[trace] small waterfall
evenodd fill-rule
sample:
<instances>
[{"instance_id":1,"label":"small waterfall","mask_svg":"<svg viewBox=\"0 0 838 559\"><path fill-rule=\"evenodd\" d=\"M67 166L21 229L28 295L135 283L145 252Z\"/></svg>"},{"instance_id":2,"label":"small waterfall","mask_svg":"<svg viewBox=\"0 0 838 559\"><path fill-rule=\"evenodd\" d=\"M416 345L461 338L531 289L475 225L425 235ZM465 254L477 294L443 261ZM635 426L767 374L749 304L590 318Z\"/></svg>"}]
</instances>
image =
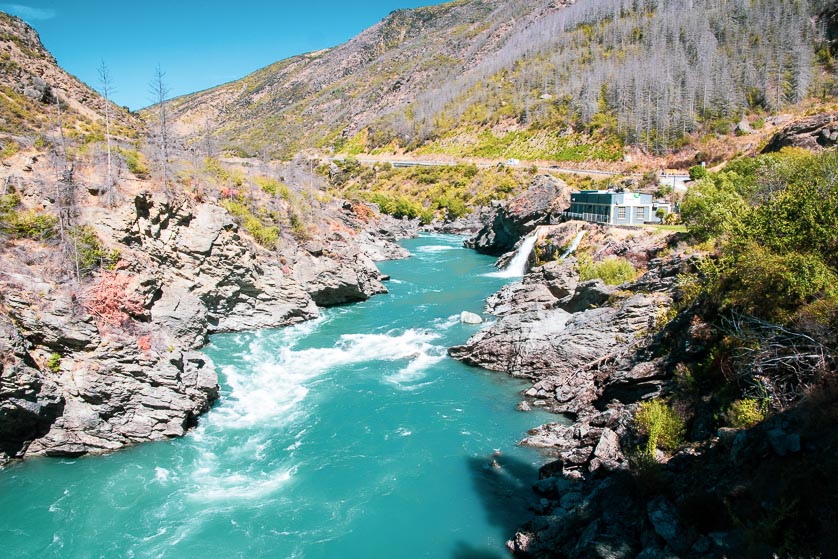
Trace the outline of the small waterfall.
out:
<instances>
[{"instance_id":1,"label":"small waterfall","mask_svg":"<svg viewBox=\"0 0 838 559\"><path fill-rule=\"evenodd\" d=\"M575 252L581 242L581 241L585 234L585 230L579 232L576 236L568 249L561 256L560 260L564 260L573 253Z\"/></svg>"},{"instance_id":2,"label":"small waterfall","mask_svg":"<svg viewBox=\"0 0 838 559\"><path fill-rule=\"evenodd\" d=\"M503 270L487 274L492 277L509 278L524 276L527 270L527 265L529 257L538 239L538 235L536 231L524 240L513 258Z\"/></svg>"}]
</instances>

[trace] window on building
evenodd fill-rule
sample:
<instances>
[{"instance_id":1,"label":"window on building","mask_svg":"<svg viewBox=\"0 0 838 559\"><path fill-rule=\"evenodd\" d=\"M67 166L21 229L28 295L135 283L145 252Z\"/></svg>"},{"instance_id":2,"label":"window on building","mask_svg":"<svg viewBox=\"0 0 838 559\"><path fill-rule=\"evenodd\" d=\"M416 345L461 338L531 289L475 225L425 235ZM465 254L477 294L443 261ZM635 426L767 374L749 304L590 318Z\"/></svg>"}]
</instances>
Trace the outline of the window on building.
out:
<instances>
[{"instance_id":1,"label":"window on building","mask_svg":"<svg viewBox=\"0 0 838 559\"><path fill-rule=\"evenodd\" d=\"M636 218L639 220L645 220L646 218L646 207L637 207L636 210Z\"/></svg>"},{"instance_id":2,"label":"window on building","mask_svg":"<svg viewBox=\"0 0 838 559\"><path fill-rule=\"evenodd\" d=\"M626 218L626 208L624 207L618 207L617 210L617 219L621 220Z\"/></svg>"}]
</instances>

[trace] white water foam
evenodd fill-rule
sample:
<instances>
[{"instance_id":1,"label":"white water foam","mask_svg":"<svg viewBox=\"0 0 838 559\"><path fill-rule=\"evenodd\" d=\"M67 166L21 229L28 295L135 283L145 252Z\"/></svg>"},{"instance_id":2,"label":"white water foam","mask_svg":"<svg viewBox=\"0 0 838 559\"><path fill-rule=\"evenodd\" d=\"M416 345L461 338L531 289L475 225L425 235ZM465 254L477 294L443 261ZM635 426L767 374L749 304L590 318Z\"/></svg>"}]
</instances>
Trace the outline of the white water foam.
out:
<instances>
[{"instance_id":1,"label":"white water foam","mask_svg":"<svg viewBox=\"0 0 838 559\"><path fill-rule=\"evenodd\" d=\"M527 270L527 265L529 257L537 241L538 237L537 233L533 233L523 241L513 258L503 270L487 274L488 277L507 278L523 277Z\"/></svg>"},{"instance_id":2,"label":"white water foam","mask_svg":"<svg viewBox=\"0 0 838 559\"><path fill-rule=\"evenodd\" d=\"M461 323L460 314L456 314L448 317L442 318L437 318L432 321L432 327L434 331L439 332L444 332Z\"/></svg>"},{"instance_id":3,"label":"white water foam","mask_svg":"<svg viewBox=\"0 0 838 559\"><path fill-rule=\"evenodd\" d=\"M430 254L457 250L459 247L445 245L426 245L428 246L423 246L415 250L418 253L428 253Z\"/></svg>"},{"instance_id":4,"label":"white water foam","mask_svg":"<svg viewBox=\"0 0 838 559\"><path fill-rule=\"evenodd\" d=\"M171 475L171 471L165 468L159 467L155 467L155 481L159 483L165 483L169 481Z\"/></svg>"},{"instance_id":5,"label":"white water foam","mask_svg":"<svg viewBox=\"0 0 838 559\"><path fill-rule=\"evenodd\" d=\"M282 470L260 476L250 476L239 473L230 473L225 476L212 476L205 473L204 483L205 487L189 495L190 499L208 502L226 502L232 500L257 500L262 499L274 493L291 479L294 472L290 470Z\"/></svg>"},{"instance_id":6,"label":"white water foam","mask_svg":"<svg viewBox=\"0 0 838 559\"><path fill-rule=\"evenodd\" d=\"M580 231L576 236L572 242L570 246L562 255L560 259L564 260L574 252L579 246L585 234L585 231Z\"/></svg>"},{"instance_id":7,"label":"white water foam","mask_svg":"<svg viewBox=\"0 0 838 559\"><path fill-rule=\"evenodd\" d=\"M400 334L344 334L333 347L294 350L293 346L301 336L295 331L281 341L290 344L277 348L277 341L258 336L251 345L250 353L243 358L251 365L250 370L244 371L232 366L223 367L223 371L231 388L231 393L224 405L215 412L214 423L225 428L236 429L248 428L269 423L273 425L290 423L305 411L301 404L308 394L310 383L325 372L349 365L367 362L409 360L408 364L395 374L385 378L386 382L399 383L413 382L423 377L424 370L445 358L445 349L431 344L440 335L424 330L409 329Z\"/></svg>"}]
</instances>

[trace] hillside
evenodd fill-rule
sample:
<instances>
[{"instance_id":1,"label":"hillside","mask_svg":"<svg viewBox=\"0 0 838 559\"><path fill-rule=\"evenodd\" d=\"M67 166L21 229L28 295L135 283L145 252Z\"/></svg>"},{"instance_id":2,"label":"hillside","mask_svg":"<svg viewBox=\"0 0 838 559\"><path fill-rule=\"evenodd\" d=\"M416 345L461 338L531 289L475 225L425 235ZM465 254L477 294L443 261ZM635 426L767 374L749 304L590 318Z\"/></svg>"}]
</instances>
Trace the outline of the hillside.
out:
<instances>
[{"instance_id":1,"label":"hillside","mask_svg":"<svg viewBox=\"0 0 838 559\"><path fill-rule=\"evenodd\" d=\"M800 102L828 103L836 93L833 62L834 21L827 4L761 0L719 3L713 0L666 0L662 2L584 1L577 3L461 0L434 7L397 11L344 45L278 62L243 79L174 101L179 131L194 141L208 133L220 139L223 148L239 153L289 156L308 147L349 153L410 151L423 155L565 161L621 160L626 144L656 154L718 134L729 135L745 114L759 129L771 113L806 110Z\"/></svg>"},{"instance_id":2,"label":"hillside","mask_svg":"<svg viewBox=\"0 0 838 559\"><path fill-rule=\"evenodd\" d=\"M208 127L223 140L223 146L240 150L251 155L262 151L290 155L306 147L332 145L345 135L361 129L391 107L405 107L418 96L450 82L463 67L479 65L507 39L518 18L531 16L543 2L464 1L460 0L434 7L397 11L348 42L335 48L299 56L278 62L237 81L175 100L173 104L180 133L199 137Z\"/></svg>"},{"instance_id":3,"label":"hillside","mask_svg":"<svg viewBox=\"0 0 838 559\"><path fill-rule=\"evenodd\" d=\"M57 105L60 101L65 133L72 144L84 144L104 135L105 101L96 91L59 67L53 55L44 48L36 31L19 18L0 12L0 137L5 139L8 153L8 140L19 142L25 147L31 147L31 142L41 136L42 142L57 139L58 129ZM111 103L110 112L115 134L134 138L142 127L140 119L126 110Z\"/></svg>"}]
</instances>

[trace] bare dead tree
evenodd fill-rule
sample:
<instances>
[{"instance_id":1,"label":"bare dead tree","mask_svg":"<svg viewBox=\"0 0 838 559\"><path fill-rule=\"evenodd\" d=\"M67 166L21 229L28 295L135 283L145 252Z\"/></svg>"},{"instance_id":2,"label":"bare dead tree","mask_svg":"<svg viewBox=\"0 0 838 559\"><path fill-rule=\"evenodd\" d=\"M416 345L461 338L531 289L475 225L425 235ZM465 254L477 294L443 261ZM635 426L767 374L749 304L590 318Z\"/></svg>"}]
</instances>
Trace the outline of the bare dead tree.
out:
<instances>
[{"instance_id":1,"label":"bare dead tree","mask_svg":"<svg viewBox=\"0 0 838 559\"><path fill-rule=\"evenodd\" d=\"M205 157L210 158L214 157L215 153L214 143L212 135L209 116L206 116L204 124L204 136L203 141L204 145Z\"/></svg>"},{"instance_id":2,"label":"bare dead tree","mask_svg":"<svg viewBox=\"0 0 838 559\"><path fill-rule=\"evenodd\" d=\"M170 157L172 134L168 111L168 98L170 91L165 81L165 73L158 64L150 85L150 92L155 108L157 119L154 137L155 156L157 160L162 185L164 190L168 195L172 195L172 188L170 174Z\"/></svg>"},{"instance_id":3,"label":"bare dead tree","mask_svg":"<svg viewBox=\"0 0 838 559\"><path fill-rule=\"evenodd\" d=\"M63 166L61 170L62 176L69 171L72 172L72 169L70 165L63 125L63 116L61 108L61 103L59 98L55 95L56 114L58 134L60 142L61 152L60 156L63 160Z\"/></svg>"},{"instance_id":4,"label":"bare dead tree","mask_svg":"<svg viewBox=\"0 0 838 559\"><path fill-rule=\"evenodd\" d=\"M112 207L117 203L119 198L116 183L112 155L112 149L110 104L110 97L112 93L112 82L109 70L103 59L98 70L100 80L101 92L104 99L105 117L106 157L106 171L102 199L106 206Z\"/></svg>"}]
</instances>

